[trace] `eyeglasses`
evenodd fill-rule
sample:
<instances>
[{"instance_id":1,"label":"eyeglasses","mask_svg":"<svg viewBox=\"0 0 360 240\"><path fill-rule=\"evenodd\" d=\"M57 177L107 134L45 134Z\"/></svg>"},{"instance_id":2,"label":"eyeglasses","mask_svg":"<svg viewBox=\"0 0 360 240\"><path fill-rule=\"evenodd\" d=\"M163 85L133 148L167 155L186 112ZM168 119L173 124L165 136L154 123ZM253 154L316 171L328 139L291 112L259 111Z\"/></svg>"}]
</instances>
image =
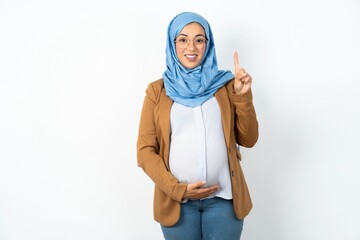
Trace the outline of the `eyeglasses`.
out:
<instances>
[{"instance_id":1,"label":"eyeglasses","mask_svg":"<svg viewBox=\"0 0 360 240\"><path fill-rule=\"evenodd\" d=\"M181 36L174 40L177 45L179 48L183 49L187 48L190 42L191 41L192 41L194 45L197 49L201 49L204 48L207 42L207 39L205 37L201 36L196 37L192 40L189 39L189 38L182 36Z\"/></svg>"}]
</instances>

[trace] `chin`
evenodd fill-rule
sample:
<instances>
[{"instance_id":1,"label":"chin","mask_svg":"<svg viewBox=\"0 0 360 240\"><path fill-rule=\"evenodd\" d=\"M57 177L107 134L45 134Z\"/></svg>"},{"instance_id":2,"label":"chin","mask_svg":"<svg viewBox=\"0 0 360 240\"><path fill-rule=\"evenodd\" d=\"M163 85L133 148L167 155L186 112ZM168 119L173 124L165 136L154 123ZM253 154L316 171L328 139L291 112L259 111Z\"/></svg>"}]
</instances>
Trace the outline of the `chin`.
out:
<instances>
[{"instance_id":1,"label":"chin","mask_svg":"<svg viewBox=\"0 0 360 240\"><path fill-rule=\"evenodd\" d=\"M184 64L182 65L189 69L197 68L196 67L200 64L198 63L186 63L188 64Z\"/></svg>"}]
</instances>

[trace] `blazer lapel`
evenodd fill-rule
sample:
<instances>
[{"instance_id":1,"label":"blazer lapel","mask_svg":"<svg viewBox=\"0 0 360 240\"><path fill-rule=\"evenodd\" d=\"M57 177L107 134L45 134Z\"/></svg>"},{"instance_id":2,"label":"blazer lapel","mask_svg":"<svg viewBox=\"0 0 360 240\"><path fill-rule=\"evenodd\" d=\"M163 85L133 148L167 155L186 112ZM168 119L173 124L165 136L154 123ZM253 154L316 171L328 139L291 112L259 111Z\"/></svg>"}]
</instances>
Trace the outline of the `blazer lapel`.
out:
<instances>
[{"instance_id":1,"label":"blazer lapel","mask_svg":"<svg viewBox=\"0 0 360 240\"><path fill-rule=\"evenodd\" d=\"M165 89L163 89L161 93L159 104L159 120L162 132L162 135L165 147L165 162L168 168L168 158L170 142L170 113L173 102L166 94Z\"/></svg>"},{"instance_id":2,"label":"blazer lapel","mask_svg":"<svg viewBox=\"0 0 360 240\"><path fill-rule=\"evenodd\" d=\"M226 142L228 147L230 146L230 136L231 128L230 130L231 124L231 106L230 104L226 87L221 87L215 94L215 96L218 102L221 111L222 125L225 137Z\"/></svg>"}]
</instances>

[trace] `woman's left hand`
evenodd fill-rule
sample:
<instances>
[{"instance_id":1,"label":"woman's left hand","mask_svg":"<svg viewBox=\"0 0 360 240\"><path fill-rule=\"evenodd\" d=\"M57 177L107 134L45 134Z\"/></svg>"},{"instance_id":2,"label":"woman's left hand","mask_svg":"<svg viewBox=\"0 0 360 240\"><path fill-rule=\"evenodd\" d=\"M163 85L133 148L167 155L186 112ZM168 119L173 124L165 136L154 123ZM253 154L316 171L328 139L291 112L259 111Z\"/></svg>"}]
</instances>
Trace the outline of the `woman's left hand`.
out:
<instances>
[{"instance_id":1,"label":"woman's left hand","mask_svg":"<svg viewBox=\"0 0 360 240\"><path fill-rule=\"evenodd\" d=\"M238 54L236 51L234 54L235 75L234 86L234 90L236 94L243 94L247 92L248 92L251 87L252 82L252 78L245 70L245 69L240 66L238 59Z\"/></svg>"}]
</instances>

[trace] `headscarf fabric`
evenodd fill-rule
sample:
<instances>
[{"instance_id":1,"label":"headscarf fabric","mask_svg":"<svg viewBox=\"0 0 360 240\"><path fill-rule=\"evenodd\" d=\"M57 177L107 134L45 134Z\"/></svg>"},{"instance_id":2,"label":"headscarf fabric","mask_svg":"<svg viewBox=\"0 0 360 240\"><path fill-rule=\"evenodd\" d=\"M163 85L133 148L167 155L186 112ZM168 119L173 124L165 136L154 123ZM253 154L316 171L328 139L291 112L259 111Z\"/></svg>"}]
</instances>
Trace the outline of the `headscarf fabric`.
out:
<instances>
[{"instance_id":1,"label":"headscarf fabric","mask_svg":"<svg viewBox=\"0 0 360 240\"><path fill-rule=\"evenodd\" d=\"M217 60L215 50L214 40L211 28L207 20L198 14L191 12L183 12L174 17L170 23L167 30L166 55L166 69L163 75L164 82L166 93L173 101L192 108L199 106L212 97L217 90L223 86L234 77L233 73L230 71L218 70ZM175 43L174 41L186 25L194 22L199 23L204 28L207 40L205 52L202 60L198 66L192 69L188 69L181 64L176 53Z\"/></svg>"}]
</instances>

